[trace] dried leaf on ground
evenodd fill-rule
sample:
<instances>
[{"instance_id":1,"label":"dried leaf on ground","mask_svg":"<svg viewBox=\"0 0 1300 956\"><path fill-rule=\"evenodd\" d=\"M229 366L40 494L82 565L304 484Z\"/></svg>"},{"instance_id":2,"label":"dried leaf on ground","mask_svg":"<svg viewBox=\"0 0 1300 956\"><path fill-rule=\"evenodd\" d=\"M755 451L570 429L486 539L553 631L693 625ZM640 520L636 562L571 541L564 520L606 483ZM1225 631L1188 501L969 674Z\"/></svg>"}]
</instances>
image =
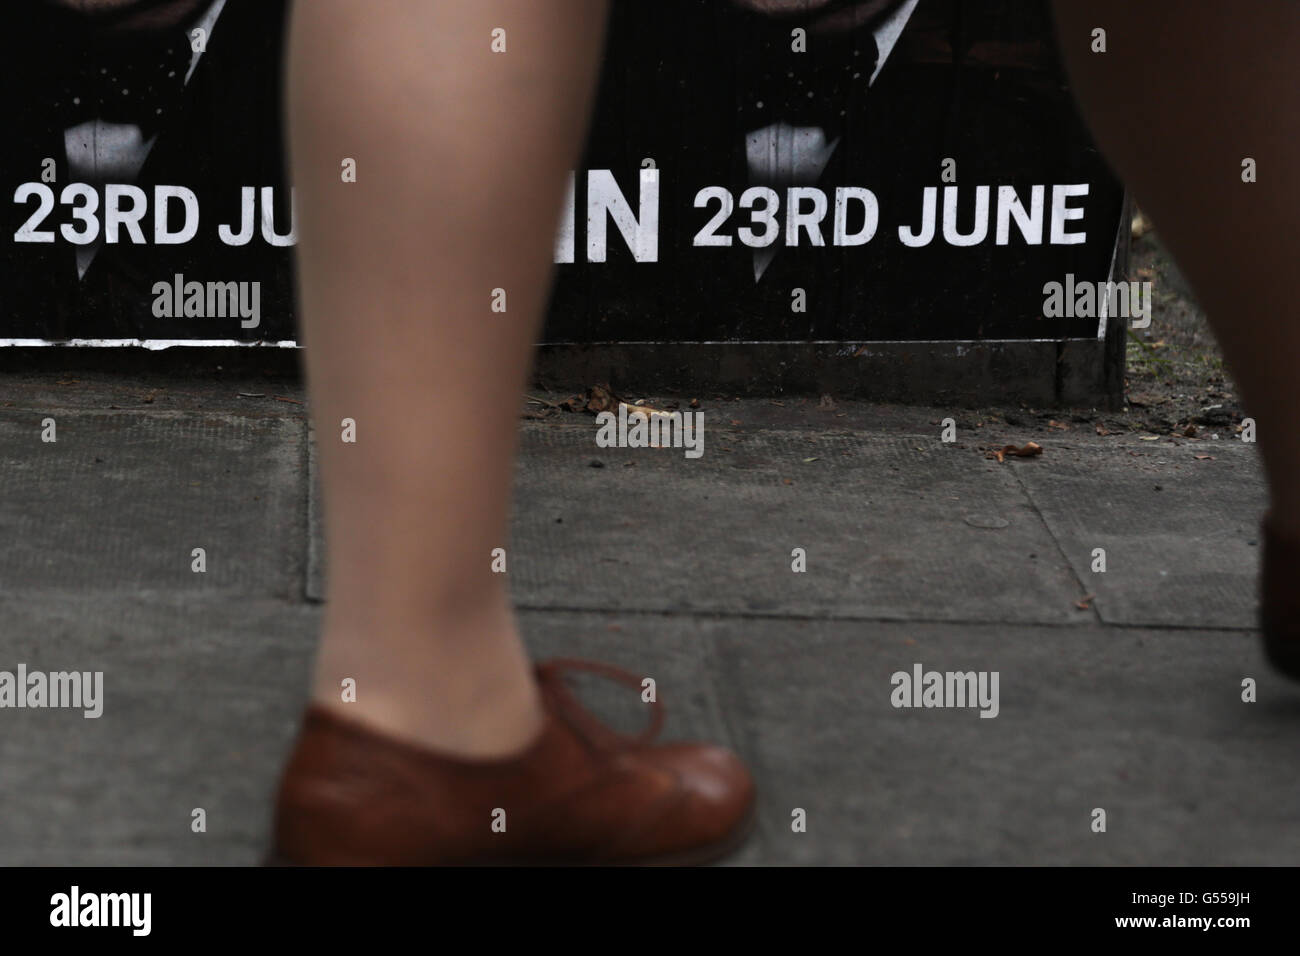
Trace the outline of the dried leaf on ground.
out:
<instances>
[{"instance_id":1,"label":"dried leaf on ground","mask_svg":"<svg viewBox=\"0 0 1300 956\"><path fill-rule=\"evenodd\" d=\"M590 387L587 394L586 410L595 413L606 411L615 411L621 401L608 384L597 384Z\"/></svg>"}]
</instances>

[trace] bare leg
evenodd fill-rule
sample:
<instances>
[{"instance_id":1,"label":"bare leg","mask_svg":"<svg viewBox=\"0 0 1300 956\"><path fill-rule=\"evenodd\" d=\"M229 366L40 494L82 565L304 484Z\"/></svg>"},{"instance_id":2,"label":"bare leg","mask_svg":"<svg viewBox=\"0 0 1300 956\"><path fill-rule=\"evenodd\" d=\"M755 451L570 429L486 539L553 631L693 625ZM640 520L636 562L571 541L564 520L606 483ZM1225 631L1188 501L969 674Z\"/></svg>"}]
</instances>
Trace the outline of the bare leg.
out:
<instances>
[{"instance_id":1,"label":"bare leg","mask_svg":"<svg viewBox=\"0 0 1300 956\"><path fill-rule=\"evenodd\" d=\"M1285 0L1255 0L1246 9L1207 0L1088 0L1057 0L1058 34L1077 93L1098 143L1155 223L1198 293L1259 429L1260 447L1271 490L1272 524L1281 533L1300 540L1300 445L1294 425L1300 418L1300 318L1297 314L1294 280L1300 245L1295 219L1300 207L1300 88L1296 86L1295 52L1300 42L1300 6ZM1106 29L1107 53L1090 53L1092 29ZM1242 182L1242 163L1247 156L1257 162L1258 182Z\"/></svg>"},{"instance_id":2,"label":"bare leg","mask_svg":"<svg viewBox=\"0 0 1300 956\"><path fill-rule=\"evenodd\" d=\"M322 473L329 552L329 588L314 700L389 734L450 753L492 757L518 751L540 732L538 692L508 602L504 575L491 573L491 549L505 547L519 400L548 287L563 183L582 146L604 23L604 0L420 2L416 0L313 0L295 5L290 45L290 147L301 222L299 257L303 333ZM356 703L341 702L343 679L356 679ZM341 181L343 159L356 159L356 183ZM508 312L491 311L494 289L505 289ZM356 442L342 442L341 420L356 421ZM492 51L493 29L505 30L506 53Z\"/></svg>"}]
</instances>

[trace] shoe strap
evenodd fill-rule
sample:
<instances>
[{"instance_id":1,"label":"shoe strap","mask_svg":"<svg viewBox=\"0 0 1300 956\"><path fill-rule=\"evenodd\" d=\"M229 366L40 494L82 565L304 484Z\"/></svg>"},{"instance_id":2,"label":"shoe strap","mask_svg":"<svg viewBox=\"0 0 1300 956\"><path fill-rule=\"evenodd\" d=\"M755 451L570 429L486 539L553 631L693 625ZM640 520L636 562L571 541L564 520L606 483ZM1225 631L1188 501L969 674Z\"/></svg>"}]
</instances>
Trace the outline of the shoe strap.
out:
<instances>
[{"instance_id":1,"label":"shoe strap","mask_svg":"<svg viewBox=\"0 0 1300 956\"><path fill-rule=\"evenodd\" d=\"M641 747L655 739L661 731L665 717L663 708L657 699L652 701L650 724L637 735L623 734L607 726L579 701L565 680L565 674L571 672L593 673L640 691L643 687L641 678L621 668L599 662L579 659L561 658L549 660L536 664L537 678L543 693L553 703L555 711L581 736L594 747L620 750Z\"/></svg>"}]
</instances>

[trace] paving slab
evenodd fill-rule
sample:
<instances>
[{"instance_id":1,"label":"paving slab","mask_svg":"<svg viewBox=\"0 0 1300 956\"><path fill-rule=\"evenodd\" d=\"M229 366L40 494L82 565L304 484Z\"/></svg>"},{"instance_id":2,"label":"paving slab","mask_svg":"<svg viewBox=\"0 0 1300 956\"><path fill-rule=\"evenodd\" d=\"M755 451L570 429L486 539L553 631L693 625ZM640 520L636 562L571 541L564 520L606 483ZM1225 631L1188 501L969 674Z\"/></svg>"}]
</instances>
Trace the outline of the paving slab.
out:
<instances>
[{"instance_id":1,"label":"paving slab","mask_svg":"<svg viewBox=\"0 0 1300 956\"><path fill-rule=\"evenodd\" d=\"M216 600L181 594L142 598L116 598L93 594L30 596L0 600L5 639L0 669L103 671L103 709L98 719L67 709L4 709L0 714L0 865L139 864L247 864L255 861L267 833L270 794L306 696L319 610L313 606L262 598ZM206 832L191 831L194 809L206 812Z\"/></svg>"},{"instance_id":2,"label":"paving slab","mask_svg":"<svg viewBox=\"0 0 1300 956\"><path fill-rule=\"evenodd\" d=\"M605 609L866 618L1078 623L1090 617L1073 605L1085 592L1014 476L972 448L945 445L933 438L720 428L707 432L704 457L686 460L681 449L601 449L594 444L595 424L574 426L524 425L508 569L518 605L534 609ZM796 547L806 553L806 573L792 571ZM307 593L320 597L324 585L313 575ZM313 553L319 553L319 514L313 521Z\"/></svg>"},{"instance_id":3,"label":"paving slab","mask_svg":"<svg viewBox=\"0 0 1300 956\"><path fill-rule=\"evenodd\" d=\"M1300 859L1300 762L1294 758L1300 730L1300 689L1268 671L1252 634L1241 632L892 623L725 621L701 625L718 643L716 684L734 735L762 782L762 861L771 864L1295 865ZM999 716L981 719L976 709L894 708L892 674L911 671L918 662L926 670L999 672ZM1258 703L1242 702L1242 680L1256 680ZM792 832L794 809L806 810L807 833ZM1093 832L1094 809L1105 809L1106 832Z\"/></svg>"},{"instance_id":4,"label":"paving slab","mask_svg":"<svg viewBox=\"0 0 1300 956\"><path fill-rule=\"evenodd\" d=\"M1097 596L1095 605L1102 620L1115 624L1196 627L1255 627L1260 520L1268 498L1256 445L1225 437L1221 440L1178 443L1127 438L1112 442L1056 443L1041 461L1017 463L1016 473L1081 580ZM1093 572L1094 548L1105 550L1106 572Z\"/></svg>"},{"instance_id":5,"label":"paving slab","mask_svg":"<svg viewBox=\"0 0 1300 956\"><path fill-rule=\"evenodd\" d=\"M261 599L217 601L176 596L155 599L58 596L0 599L5 635L0 670L103 671L103 713L96 719L71 710L5 708L0 718L0 865L248 865L260 859L269 831L270 799L307 696L320 610L316 605ZM656 697L666 703L665 737L729 742L722 706L711 685L711 643L689 626L666 625L651 617L525 614L523 624L534 657L586 656L621 666L639 678L653 678ZM632 734L645 725L648 707L639 690L601 679L580 677L573 682L586 707L615 727ZM206 832L191 831L194 809L205 810Z\"/></svg>"},{"instance_id":6,"label":"paving slab","mask_svg":"<svg viewBox=\"0 0 1300 956\"><path fill-rule=\"evenodd\" d=\"M4 492L0 500L0 594L57 591L224 593L281 597L301 594L306 539L304 434L301 423L287 418L248 417L197 412L4 411L0 415L0 470ZM204 548L205 573L194 571L194 548ZM46 419L53 420L53 443L41 440Z\"/></svg>"}]
</instances>

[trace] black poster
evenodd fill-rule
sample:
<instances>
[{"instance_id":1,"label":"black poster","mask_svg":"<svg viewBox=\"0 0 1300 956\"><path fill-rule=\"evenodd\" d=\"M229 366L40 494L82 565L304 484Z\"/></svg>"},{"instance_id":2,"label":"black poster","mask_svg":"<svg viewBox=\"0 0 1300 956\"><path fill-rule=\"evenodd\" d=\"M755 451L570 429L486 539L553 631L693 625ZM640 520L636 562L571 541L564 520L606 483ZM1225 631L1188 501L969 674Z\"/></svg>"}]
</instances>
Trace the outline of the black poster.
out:
<instances>
[{"instance_id":1,"label":"black poster","mask_svg":"<svg viewBox=\"0 0 1300 956\"><path fill-rule=\"evenodd\" d=\"M121 49L43 0L14 0L2 41L6 92L1 98L7 140L0 154L6 209L0 264L0 339L74 340L92 344L164 344L175 340L274 341L294 339L291 259L293 236L281 138L281 65L286 6L277 0L176 1L172 6L194 10L180 26L139 46ZM174 286L182 292L179 312Z\"/></svg>"},{"instance_id":2,"label":"black poster","mask_svg":"<svg viewBox=\"0 0 1300 956\"><path fill-rule=\"evenodd\" d=\"M557 280L544 338L549 342L819 342L1097 339L1106 332L1105 295L1090 309L1048 307L1048 283L1102 283L1111 278L1123 193L1093 148L1066 89L1045 4L1036 0L881 0L828 4L814 17L786 0L659 0L615 3L592 129L556 240ZM177 28L124 50L65 18L43 0L13 0L14 17L3 38L5 145L0 151L0 185L8 198L0 256L0 341L7 345L65 342L88 345L293 344L293 209L281 142L282 45L287 13L283 0L176 0Z\"/></svg>"}]
</instances>

